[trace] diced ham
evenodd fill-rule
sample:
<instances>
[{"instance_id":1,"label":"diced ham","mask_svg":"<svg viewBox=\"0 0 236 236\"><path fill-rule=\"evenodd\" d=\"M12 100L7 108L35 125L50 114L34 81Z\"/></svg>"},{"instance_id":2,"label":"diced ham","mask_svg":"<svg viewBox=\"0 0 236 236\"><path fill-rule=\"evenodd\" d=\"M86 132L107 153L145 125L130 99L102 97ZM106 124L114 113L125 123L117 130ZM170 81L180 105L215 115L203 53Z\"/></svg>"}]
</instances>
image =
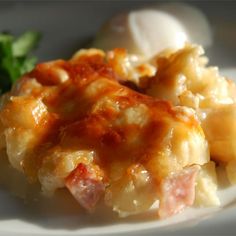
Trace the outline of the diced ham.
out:
<instances>
[{"instance_id":1,"label":"diced ham","mask_svg":"<svg viewBox=\"0 0 236 236\"><path fill-rule=\"evenodd\" d=\"M102 195L103 195L105 189L105 185L102 181L100 177L101 176L96 175L94 171L90 170L88 166L82 163L80 163L76 169L66 178L66 186L74 197L80 204L82 206L88 211L92 211Z\"/></svg>"},{"instance_id":2,"label":"diced ham","mask_svg":"<svg viewBox=\"0 0 236 236\"><path fill-rule=\"evenodd\" d=\"M161 185L160 198L160 203L159 214L160 218L166 218L170 216L180 212L182 210L187 206L191 206L193 204L195 196L195 181L197 174L199 170L199 166L190 166L192 167L185 168L183 171L165 179Z\"/></svg>"}]
</instances>

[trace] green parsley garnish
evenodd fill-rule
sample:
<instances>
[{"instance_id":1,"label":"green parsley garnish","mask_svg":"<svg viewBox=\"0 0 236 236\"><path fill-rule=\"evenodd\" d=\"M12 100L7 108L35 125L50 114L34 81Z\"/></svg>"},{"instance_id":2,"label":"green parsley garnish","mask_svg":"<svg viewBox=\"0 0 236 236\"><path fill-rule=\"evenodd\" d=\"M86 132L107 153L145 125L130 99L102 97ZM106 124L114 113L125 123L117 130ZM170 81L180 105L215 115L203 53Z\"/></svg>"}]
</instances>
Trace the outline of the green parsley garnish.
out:
<instances>
[{"instance_id":1,"label":"green parsley garnish","mask_svg":"<svg viewBox=\"0 0 236 236\"><path fill-rule=\"evenodd\" d=\"M6 92L11 88L12 84L24 74L32 70L36 64L37 58L30 55L31 51L36 48L41 38L41 34L37 32L33 31L28 31L23 34L20 37L16 38L11 34L5 33L0 34L0 94Z\"/></svg>"}]
</instances>

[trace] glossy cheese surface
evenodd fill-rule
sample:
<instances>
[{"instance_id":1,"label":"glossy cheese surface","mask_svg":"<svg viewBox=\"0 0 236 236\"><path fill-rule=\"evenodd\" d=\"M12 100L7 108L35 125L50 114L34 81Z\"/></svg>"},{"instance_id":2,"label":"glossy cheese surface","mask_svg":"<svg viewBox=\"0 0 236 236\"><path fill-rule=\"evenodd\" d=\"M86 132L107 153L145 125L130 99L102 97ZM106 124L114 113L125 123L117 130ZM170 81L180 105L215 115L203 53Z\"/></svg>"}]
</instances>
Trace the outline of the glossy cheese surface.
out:
<instances>
[{"instance_id":1,"label":"glossy cheese surface","mask_svg":"<svg viewBox=\"0 0 236 236\"><path fill-rule=\"evenodd\" d=\"M110 52L110 57L98 50L87 50L79 53L69 61L60 60L40 64L30 73L24 76L14 87L10 93L2 97L0 116L1 146L5 146L11 165L23 172L32 181L39 181L45 194L51 195L57 188L66 186L79 203L89 210L93 209L99 199L104 195L106 204L110 206L121 215L131 214L146 211L158 198L168 203L167 196L161 192L166 188L170 190L172 183L185 189L184 193L192 193L192 199L176 195L176 201L180 200L182 205L191 205L194 199L194 180L198 169L189 166L202 165L209 161L208 146L198 120L191 109L183 107L175 107L166 101L162 101L140 93L121 84L134 73L149 73L147 69L140 72L135 68L128 73L111 57L111 53L117 56L125 52L121 50ZM163 208L161 212L165 217L178 211L178 202L174 202L171 211L169 206ZM190 179L186 183L185 178Z\"/></svg>"}]
</instances>

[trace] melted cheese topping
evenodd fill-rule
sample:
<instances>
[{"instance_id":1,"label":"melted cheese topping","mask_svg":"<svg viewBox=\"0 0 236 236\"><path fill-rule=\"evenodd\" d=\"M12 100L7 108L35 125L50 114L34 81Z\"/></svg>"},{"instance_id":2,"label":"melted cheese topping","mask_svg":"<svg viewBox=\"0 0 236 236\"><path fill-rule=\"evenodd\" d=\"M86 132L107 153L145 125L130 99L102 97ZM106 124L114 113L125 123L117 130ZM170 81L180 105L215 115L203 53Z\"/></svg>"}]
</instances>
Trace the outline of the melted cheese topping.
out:
<instances>
[{"instance_id":1,"label":"melted cheese topping","mask_svg":"<svg viewBox=\"0 0 236 236\"><path fill-rule=\"evenodd\" d=\"M79 52L75 57L68 61L61 60L40 64L30 73L24 76L4 99L0 114L1 126L1 132L5 139L6 150L12 166L25 173L31 181L40 180L44 193L52 194L55 189L66 186L81 204L88 209L93 208L105 190L105 202L121 214L142 212L150 208L153 203L159 198L161 186L168 177L181 172L184 168L194 164L201 165L209 161L208 146L199 123L191 109L172 106L169 102L161 101L137 92L120 84L131 76L131 72L127 74L114 60L114 56L106 56L103 52L95 50ZM138 73L140 77L149 72L147 69ZM125 53L121 50L114 50L113 54ZM183 204L185 199L178 198ZM191 189L194 184L194 178L191 184ZM185 184L176 183L179 187ZM174 210L170 212L178 212Z\"/></svg>"},{"instance_id":2,"label":"melted cheese topping","mask_svg":"<svg viewBox=\"0 0 236 236\"><path fill-rule=\"evenodd\" d=\"M145 91L145 93L157 98L171 101L176 105L191 107L196 111L207 139L209 143L211 158L219 163L223 163L228 167L226 168L230 181L235 183L232 173L236 167L235 163L236 157L236 147L235 143L236 137L235 127L236 103L236 86L234 82L220 75L217 67L207 67L207 58L203 56L204 51L200 46L190 45L186 45L186 47L178 51L166 52L156 56L155 62L158 69L155 76L141 79L139 84Z\"/></svg>"}]
</instances>

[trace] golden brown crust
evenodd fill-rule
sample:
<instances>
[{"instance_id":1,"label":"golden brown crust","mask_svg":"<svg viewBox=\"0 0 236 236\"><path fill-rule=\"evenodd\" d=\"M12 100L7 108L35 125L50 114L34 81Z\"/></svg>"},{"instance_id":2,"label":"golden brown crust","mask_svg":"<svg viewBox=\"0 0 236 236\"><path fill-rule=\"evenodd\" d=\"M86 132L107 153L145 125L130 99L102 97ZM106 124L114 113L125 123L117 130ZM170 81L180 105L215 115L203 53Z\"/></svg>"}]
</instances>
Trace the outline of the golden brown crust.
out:
<instances>
[{"instance_id":1,"label":"golden brown crust","mask_svg":"<svg viewBox=\"0 0 236 236\"><path fill-rule=\"evenodd\" d=\"M143 189L151 199L148 204L140 204L147 207L158 197L159 186L164 178L178 172L182 171L184 167L195 164L203 164L209 160L207 144L198 121L191 110L173 107L169 102L158 100L123 86L119 82L124 75L113 61L106 60L103 53L83 53L68 61L59 60L54 62L40 64L30 73L24 76L15 86L10 94L10 98L3 107L0 113L1 122L7 141L7 151L12 164L17 168L23 171L31 180L39 179L46 191L55 189L64 186L66 177L81 164L88 174L80 175L75 182L73 178L67 185L71 192L77 195L78 191L69 183L76 183L81 187L85 182L96 186L99 194L103 184L107 186L106 190L109 194L109 201L115 203L114 197L118 190L112 187L113 183L118 186L123 186L130 182L135 183L131 169L136 165L140 166L139 170L140 175L146 171L148 176ZM79 198L80 204L84 202L85 193L80 191ZM132 207L122 207L116 211L131 211ZM92 200L94 195L89 191L94 188L90 186L90 190L85 194L90 194ZM150 193L150 186L155 186L151 197ZM103 175L92 174L93 170L96 170ZM88 206L92 206L96 203L92 202ZM13 148L19 151L13 153ZM116 168L120 167L118 174ZM120 187L118 191L124 191ZM115 210L119 206L113 206Z\"/></svg>"}]
</instances>

